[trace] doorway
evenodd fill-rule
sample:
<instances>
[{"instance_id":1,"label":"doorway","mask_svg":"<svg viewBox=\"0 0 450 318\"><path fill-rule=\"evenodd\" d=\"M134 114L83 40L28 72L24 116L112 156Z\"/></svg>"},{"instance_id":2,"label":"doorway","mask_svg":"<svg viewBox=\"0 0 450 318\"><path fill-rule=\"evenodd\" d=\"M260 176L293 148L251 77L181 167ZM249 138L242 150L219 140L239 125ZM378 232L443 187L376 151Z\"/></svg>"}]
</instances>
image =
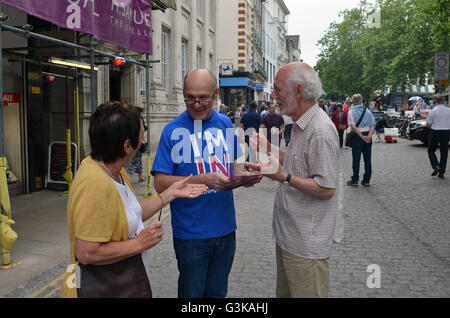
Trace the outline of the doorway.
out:
<instances>
[{"instance_id":1,"label":"doorway","mask_svg":"<svg viewBox=\"0 0 450 318\"><path fill-rule=\"evenodd\" d=\"M121 69L118 67L110 66L109 75L110 89L110 93L109 100L112 101L121 101Z\"/></svg>"}]
</instances>

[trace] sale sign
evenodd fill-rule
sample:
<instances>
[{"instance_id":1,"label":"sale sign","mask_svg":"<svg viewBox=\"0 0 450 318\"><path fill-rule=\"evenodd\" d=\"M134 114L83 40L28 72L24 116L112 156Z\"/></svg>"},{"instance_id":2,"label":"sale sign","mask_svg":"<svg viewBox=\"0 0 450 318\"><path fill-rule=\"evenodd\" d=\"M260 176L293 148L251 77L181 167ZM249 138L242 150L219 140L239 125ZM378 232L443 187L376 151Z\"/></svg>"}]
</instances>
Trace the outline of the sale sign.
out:
<instances>
[{"instance_id":1,"label":"sale sign","mask_svg":"<svg viewBox=\"0 0 450 318\"><path fill-rule=\"evenodd\" d=\"M3 103L6 107L8 104L9 103L20 103L20 94L18 93L10 93L4 92L3 95Z\"/></svg>"}]
</instances>

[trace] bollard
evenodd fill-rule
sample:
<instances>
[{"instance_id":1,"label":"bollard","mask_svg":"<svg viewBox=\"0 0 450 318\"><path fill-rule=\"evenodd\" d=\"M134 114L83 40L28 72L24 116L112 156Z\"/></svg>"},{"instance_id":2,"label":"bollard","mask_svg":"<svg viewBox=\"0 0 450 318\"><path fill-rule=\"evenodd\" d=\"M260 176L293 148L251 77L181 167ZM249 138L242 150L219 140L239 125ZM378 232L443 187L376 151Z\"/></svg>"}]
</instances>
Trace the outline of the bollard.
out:
<instances>
[{"instance_id":1,"label":"bollard","mask_svg":"<svg viewBox=\"0 0 450 318\"><path fill-rule=\"evenodd\" d=\"M157 194L152 194L153 182L153 178L151 174L151 156L148 152L147 157L147 166L148 184L147 182L148 190L148 194L143 197L149 198L153 197ZM150 144L147 146L150 147Z\"/></svg>"},{"instance_id":2,"label":"bollard","mask_svg":"<svg viewBox=\"0 0 450 318\"><path fill-rule=\"evenodd\" d=\"M69 193L70 188L73 180L72 163L71 148L71 133L70 129L66 129L66 145L67 145L66 149L67 161L66 170L64 174L63 173L63 177L68 184L68 189L65 193L65 194Z\"/></svg>"},{"instance_id":3,"label":"bollard","mask_svg":"<svg viewBox=\"0 0 450 318\"><path fill-rule=\"evenodd\" d=\"M15 267L21 263L17 262L12 263L9 252L18 237L17 233L13 229L12 231L11 225L16 223L10 219L6 216L0 214L0 244L2 247L2 266L0 266L0 269L10 269Z\"/></svg>"}]
</instances>

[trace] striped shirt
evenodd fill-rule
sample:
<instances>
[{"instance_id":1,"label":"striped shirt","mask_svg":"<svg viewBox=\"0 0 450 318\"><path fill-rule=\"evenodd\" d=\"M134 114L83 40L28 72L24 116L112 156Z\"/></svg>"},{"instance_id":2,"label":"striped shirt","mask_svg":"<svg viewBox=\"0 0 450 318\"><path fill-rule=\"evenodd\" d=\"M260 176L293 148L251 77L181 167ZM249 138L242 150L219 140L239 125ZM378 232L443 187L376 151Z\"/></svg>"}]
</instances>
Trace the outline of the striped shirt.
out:
<instances>
[{"instance_id":1,"label":"striped shirt","mask_svg":"<svg viewBox=\"0 0 450 318\"><path fill-rule=\"evenodd\" d=\"M278 245L284 250L299 257L310 259L323 259L329 257L335 228L337 205L337 196L336 191L331 200L324 200L304 193L288 184L281 183L276 194L274 206L273 228L274 238ZM294 123L290 143L285 154L283 166L284 170L293 176L305 178L313 178L321 187L337 189L338 181L338 162L339 144L337 130L327 114L316 104Z\"/></svg>"},{"instance_id":2,"label":"striped shirt","mask_svg":"<svg viewBox=\"0 0 450 318\"><path fill-rule=\"evenodd\" d=\"M357 128L358 128L360 132L366 132L370 131L370 126L375 126L376 124L375 118L369 109L367 109L363 119L360 124ZM362 104L358 105L356 105L351 108L349 112L348 120L348 124L349 126L354 125L356 126L356 124L359 120L362 115L364 108Z\"/></svg>"}]
</instances>

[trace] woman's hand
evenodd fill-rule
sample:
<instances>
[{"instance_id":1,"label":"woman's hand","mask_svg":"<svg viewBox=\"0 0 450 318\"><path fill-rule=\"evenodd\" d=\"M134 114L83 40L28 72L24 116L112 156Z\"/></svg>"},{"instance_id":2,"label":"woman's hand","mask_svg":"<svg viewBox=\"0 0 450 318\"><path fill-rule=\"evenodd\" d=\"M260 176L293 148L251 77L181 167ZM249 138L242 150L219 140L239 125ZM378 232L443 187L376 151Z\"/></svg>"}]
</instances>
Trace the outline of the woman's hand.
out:
<instances>
[{"instance_id":1,"label":"woman's hand","mask_svg":"<svg viewBox=\"0 0 450 318\"><path fill-rule=\"evenodd\" d=\"M191 184L187 182L193 177L191 175L175 183L166 190L172 193L168 196L174 199L181 198L188 198L192 199L198 197L208 189L207 185L201 184Z\"/></svg>"},{"instance_id":2,"label":"woman's hand","mask_svg":"<svg viewBox=\"0 0 450 318\"><path fill-rule=\"evenodd\" d=\"M158 221L154 223L143 229L136 238L143 251L148 249L151 248L157 244L162 240L163 236L162 222Z\"/></svg>"}]
</instances>

